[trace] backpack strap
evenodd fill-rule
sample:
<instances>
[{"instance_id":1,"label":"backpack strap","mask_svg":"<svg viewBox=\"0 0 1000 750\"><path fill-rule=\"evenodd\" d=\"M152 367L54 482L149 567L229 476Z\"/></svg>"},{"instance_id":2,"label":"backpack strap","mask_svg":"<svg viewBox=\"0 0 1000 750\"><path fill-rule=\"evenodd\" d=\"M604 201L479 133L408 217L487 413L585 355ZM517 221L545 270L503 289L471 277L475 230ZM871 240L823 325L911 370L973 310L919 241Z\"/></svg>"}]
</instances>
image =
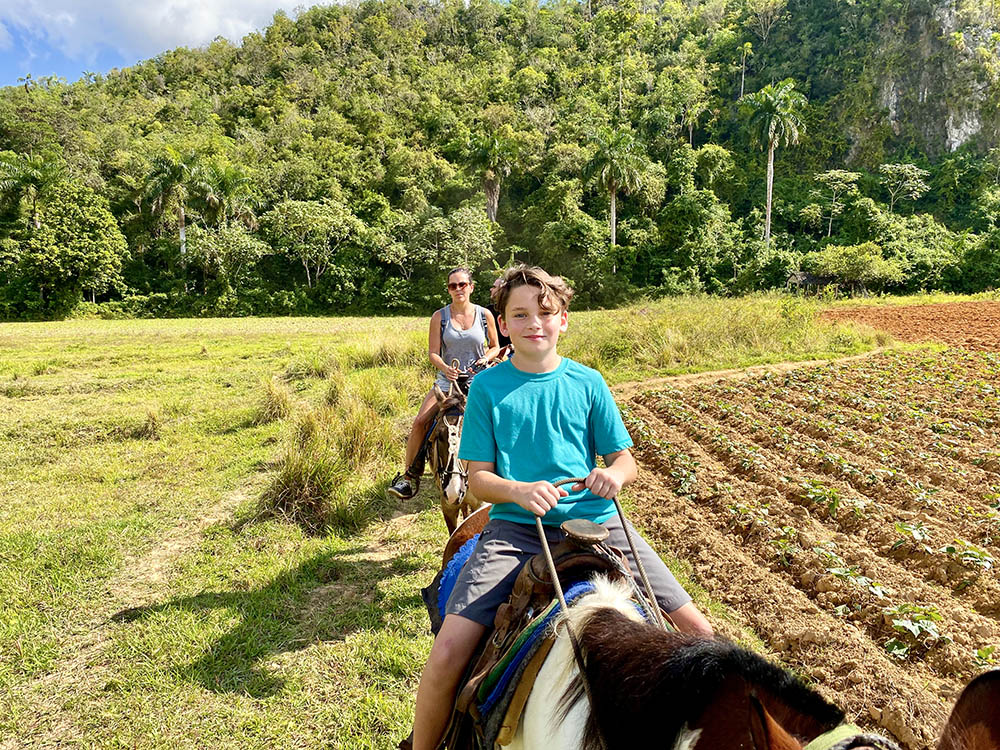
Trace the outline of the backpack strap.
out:
<instances>
[{"instance_id":1,"label":"backpack strap","mask_svg":"<svg viewBox=\"0 0 1000 750\"><path fill-rule=\"evenodd\" d=\"M444 335L447 325L451 318L450 306L446 305L439 310L440 314L440 346L439 355L443 357L444 343Z\"/></svg>"},{"instance_id":2,"label":"backpack strap","mask_svg":"<svg viewBox=\"0 0 1000 750\"><path fill-rule=\"evenodd\" d=\"M489 332L486 312L486 309L477 305L480 315L480 319L484 333L484 350L488 348L489 340Z\"/></svg>"}]
</instances>

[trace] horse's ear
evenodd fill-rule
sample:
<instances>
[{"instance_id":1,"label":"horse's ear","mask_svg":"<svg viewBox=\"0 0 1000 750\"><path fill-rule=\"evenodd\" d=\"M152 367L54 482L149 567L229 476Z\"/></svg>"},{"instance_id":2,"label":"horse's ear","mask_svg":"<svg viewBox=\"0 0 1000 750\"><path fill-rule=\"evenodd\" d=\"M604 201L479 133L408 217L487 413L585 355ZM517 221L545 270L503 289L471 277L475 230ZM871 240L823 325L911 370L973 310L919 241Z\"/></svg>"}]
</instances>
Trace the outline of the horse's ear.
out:
<instances>
[{"instance_id":1,"label":"horse's ear","mask_svg":"<svg viewBox=\"0 0 1000 750\"><path fill-rule=\"evenodd\" d=\"M802 745L778 724L754 694L750 692L748 696L749 702L749 729L752 742L755 750L801 750Z\"/></svg>"},{"instance_id":2,"label":"horse's ear","mask_svg":"<svg viewBox=\"0 0 1000 750\"><path fill-rule=\"evenodd\" d=\"M432 390L436 399L439 404L443 402L447 397L436 383L433 386Z\"/></svg>"},{"instance_id":3,"label":"horse's ear","mask_svg":"<svg viewBox=\"0 0 1000 750\"><path fill-rule=\"evenodd\" d=\"M1000 747L1000 669L995 669L980 675L969 683L958 698L942 734L938 750L995 750Z\"/></svg>"}]
</instances>

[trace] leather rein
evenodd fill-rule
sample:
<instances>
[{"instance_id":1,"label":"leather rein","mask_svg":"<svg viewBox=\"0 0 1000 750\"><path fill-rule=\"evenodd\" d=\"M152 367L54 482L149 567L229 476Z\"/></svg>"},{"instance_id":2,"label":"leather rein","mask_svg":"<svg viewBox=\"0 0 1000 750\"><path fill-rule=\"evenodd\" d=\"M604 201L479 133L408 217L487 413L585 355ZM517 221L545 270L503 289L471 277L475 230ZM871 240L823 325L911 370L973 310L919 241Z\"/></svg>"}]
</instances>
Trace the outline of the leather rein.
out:
<instances>
[{"instance_id":1,"label":"leather rein","mask_svg":"<svg viewBox=\"0 0 1000 750\"><path fill-rule=\"evenodd\" d=\"M631 531L626 521L623 509L616 496L613 501L623 526L633 557L638 567L648 601L648 607L652 611L656 625L664 630L668 629L656 600L643 564L637 553ZM550 577L564 616L568 614L567 604L540 516L536 516L535 521L541 547L545 557ZM579 642L566 619L564 623L573 651L578 671L593 714L594 702L592 688L586 673L585 663ZM552 483L556 487L572 483L583 483L585 478L568 478ZM609 747L601 731L597 726L597 735L601 747L605 750Z\"/></svg>"}]
</instances>

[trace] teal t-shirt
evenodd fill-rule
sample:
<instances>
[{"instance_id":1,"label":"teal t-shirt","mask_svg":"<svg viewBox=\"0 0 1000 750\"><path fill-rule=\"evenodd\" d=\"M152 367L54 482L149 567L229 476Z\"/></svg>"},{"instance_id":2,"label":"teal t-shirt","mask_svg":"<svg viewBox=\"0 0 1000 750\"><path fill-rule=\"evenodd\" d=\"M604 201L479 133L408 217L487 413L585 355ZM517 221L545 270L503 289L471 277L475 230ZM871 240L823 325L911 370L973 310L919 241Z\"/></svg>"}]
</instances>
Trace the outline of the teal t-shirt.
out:
<instances>
[{"instance_id":1,"label":"teal t-shirt","mask_svg":"<svg viewBox=\"0 0 1000 750\"><path fill-rule=\"evenodd\" d=\"M553 372L537 374L520 371L508 360L477 375L472 382L466 408L459 455L462 460L492 462L499 477L519 481L555 481L566 478L587 476L596 465L596 458L628 448L633 444L601 373L564 357ZM615 512L614 502L597 496L585 489L560 500L559 504L542 518L544 524L556 526L570 518L584 518L600 523L609 519ZM534 525L535 516L514 503L502 503L491 508L489 517Z\"/></svg>"}]
</instances>

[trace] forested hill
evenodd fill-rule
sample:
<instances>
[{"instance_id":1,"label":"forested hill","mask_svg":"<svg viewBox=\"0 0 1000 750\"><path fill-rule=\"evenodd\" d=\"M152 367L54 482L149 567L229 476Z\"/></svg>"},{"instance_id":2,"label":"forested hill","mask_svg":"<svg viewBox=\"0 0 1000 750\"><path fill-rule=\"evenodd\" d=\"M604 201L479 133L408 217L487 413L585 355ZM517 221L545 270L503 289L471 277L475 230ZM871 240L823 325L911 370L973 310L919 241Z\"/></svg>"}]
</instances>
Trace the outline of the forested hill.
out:
<instances>
[{"instance_id":1,"label":"forested hill","mask_svg":"<svg viewBox=\"0 0 1000 750\"><path fill-rule=\"evenodd\" d=\"M123 314L216 314L417 311L440 304L444 267L468 263L485 283L510 259L539 263L575 282L582 305L610 305L633 293L738 292L783 285L795 269L853 288L899 291L934 288L972 291L1000 286L1000 9L990 0L671 0L656 4L582 2L369 0L357 6L315 6L294 18L278 13L268 28L235 44L220 38L203 49L175 49L142 64L72 83L43 78L0 90L0 317L62 316L86 298ZM773 162L773 201L768 201L769 162Z\"/></svg>"}]
</instances>

